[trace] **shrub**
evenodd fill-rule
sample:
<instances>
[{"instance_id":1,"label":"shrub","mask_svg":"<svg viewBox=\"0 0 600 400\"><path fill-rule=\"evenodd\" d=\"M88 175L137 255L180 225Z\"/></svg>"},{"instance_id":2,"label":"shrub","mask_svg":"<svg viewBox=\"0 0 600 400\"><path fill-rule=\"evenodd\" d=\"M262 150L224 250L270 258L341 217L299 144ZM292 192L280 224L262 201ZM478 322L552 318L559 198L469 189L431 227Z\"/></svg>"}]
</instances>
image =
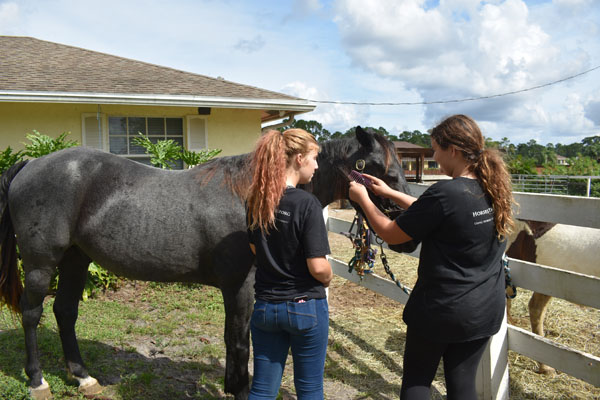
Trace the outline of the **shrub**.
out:
<instances>
[{"instance_id":1,"label":"shrub","mask_svg":"<svg viewBox=\"0 0 600 400\"><path fill-rule=\"evenodd\" d=\"M23 155L21 151L14 152L9 145L4 151L0 152L0 174L4 173L5 171L13 165L23 160Z\"/></svg>"},{"instance_id":2,"label":"shrub","mask_svg":"<svg viewBox=\"0 0 600 400\"><path fill-rule=\"evenodd\" d=\"M154 143L147 137L140 133L139 136L133 139L134 144L145 148L147 154L151 156L150 162L153 166L165 169L172 169L173 165L176 160L182 160L189 168L206 162L218 155L223 150L217 149L209 150L209 149L198 152L185 150L177 143L171 139L163 140L159 140Z\"/></svg>"},{"instance_id":3,"label":"shrub","mask_svg":"<svg viewBox=\"0 0 600 400\"><path fill-rule=\"evenodd\" d=\"M69 132L64 132L54 139L35 130L34 129L32 134L27 134L26 137L32 143L23 143L25 146L25 150L23 151L23 155L31 158L37 158L59 150L71 147L78 146L78 142L74 141L67 141L65 137L71 133Z\"/></svg>"}]
</instances>

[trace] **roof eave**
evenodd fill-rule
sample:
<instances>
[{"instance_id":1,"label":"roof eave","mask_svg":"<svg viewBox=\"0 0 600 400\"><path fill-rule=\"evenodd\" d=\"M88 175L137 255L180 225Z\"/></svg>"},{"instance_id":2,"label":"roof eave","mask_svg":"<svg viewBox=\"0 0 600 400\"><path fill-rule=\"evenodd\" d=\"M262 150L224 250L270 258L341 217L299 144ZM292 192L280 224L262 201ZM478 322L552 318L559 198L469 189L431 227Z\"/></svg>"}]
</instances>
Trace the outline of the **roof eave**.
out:
<instances>
[{"instance_id":1,"label":"roof eave","mask_svg":"<svg viewBox=\"0 0 600 400\"><path fill-rule=\"evenodd\" d=\"M281 110L285 111L308 112L314 110L315 105L301 99L265 99L222 97L216 97L185 95L137 94L84 93L62 92L4 91L0 91L0 102L24 102L57 103L102 104L140 105L161 106L202 107Z\"/></svg>"}]
</instances>

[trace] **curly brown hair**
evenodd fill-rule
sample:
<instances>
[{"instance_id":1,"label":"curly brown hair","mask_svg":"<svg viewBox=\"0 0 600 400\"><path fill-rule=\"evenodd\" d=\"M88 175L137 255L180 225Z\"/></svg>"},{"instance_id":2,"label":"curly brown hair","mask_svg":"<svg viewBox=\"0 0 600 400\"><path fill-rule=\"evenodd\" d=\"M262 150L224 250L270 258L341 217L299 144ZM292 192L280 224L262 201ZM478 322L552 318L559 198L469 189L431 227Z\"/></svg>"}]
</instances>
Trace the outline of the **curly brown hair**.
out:
<instances>
[{"instance_id":1,"label":"curly brown hair","mask_svg":"<svg viewBox=\"0 0 600 400\"><path fill-rule=\"evenodd\" d=\"M445 119L432 130L431 137L442 149L447 149L449 145L454 145L462 154L469 164L469 171L473 172L482 185L492 202L494 213L494 218L496 230L500 238L506 238L510 233L514 225L512 213L513 198L511 181L509 172L498 150L485 148L485 141L477 123L469 116L458 114Z\"/></svg>"},{"instance_id":2,"label":"curly brown hair","mask_svg":"<svg viewBox=\"0 0 600 400\"><path fill-rule=\"evenodd\" d=\"M252 182L248 190L246 202L248 210L248 226L252 229L260 228L263 232L268 233L269 229L273 227L275 222L275 210L281 199L286 187L286 171L296 154L306 154L315 149L319 150L319 146L313 135L301 129L289 129L282 132L275 130L268 131L258 141L251 160L252 176Z\"/></svg>"}]
</instances>

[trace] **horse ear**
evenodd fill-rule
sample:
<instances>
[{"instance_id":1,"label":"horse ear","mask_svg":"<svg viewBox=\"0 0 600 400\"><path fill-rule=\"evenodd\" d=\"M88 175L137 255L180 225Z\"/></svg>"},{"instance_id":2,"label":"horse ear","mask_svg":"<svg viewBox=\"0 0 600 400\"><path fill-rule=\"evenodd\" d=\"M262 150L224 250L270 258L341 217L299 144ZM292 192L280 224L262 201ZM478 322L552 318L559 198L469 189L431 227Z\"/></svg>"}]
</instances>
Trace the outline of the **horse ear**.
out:
<instances>
[{"instance_id":1,"label":"horse ear","mask_svg":"<svg viewBox=\"0 0 600 400\"><path fill-rule=\"evenodd\" d=\"M365 130L361 127L357 126L355 131L356 137L359 142L362 146L366 148L371 149L373 148L374 140L373 134Z\"/></svg>"}]
</instances>

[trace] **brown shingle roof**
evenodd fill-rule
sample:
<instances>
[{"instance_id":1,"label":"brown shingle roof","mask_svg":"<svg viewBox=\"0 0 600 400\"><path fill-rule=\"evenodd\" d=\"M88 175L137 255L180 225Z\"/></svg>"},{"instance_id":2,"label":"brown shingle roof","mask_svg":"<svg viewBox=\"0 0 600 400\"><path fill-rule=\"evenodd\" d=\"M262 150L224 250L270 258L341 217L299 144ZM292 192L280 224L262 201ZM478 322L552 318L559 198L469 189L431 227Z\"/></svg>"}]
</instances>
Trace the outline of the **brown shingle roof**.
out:
<instances>
[{"instance_id":1,"label":"brown shingle roof","mask_svg":"<svg viewBox=\"0 0 600 400\"><path fill-rule=\"evenodd\" d=\"M29 37L0 36L0 91L89 93L192 96L292 101L302 100L288 95L223 80L84 49L41 40Z\"/></svg>"},{"instance_id":2,"label":"brown shingle roof","mask_svg":"<svg viewBox=\"0 0 600 400\"><path fill-rule=\"evenodd\" d=\"M422 154L430 158L433 154L433 149L420 146L409 142L403 141L393 141L396 151L405 155L414 154Z\"/></svg>"}]
</instances>

